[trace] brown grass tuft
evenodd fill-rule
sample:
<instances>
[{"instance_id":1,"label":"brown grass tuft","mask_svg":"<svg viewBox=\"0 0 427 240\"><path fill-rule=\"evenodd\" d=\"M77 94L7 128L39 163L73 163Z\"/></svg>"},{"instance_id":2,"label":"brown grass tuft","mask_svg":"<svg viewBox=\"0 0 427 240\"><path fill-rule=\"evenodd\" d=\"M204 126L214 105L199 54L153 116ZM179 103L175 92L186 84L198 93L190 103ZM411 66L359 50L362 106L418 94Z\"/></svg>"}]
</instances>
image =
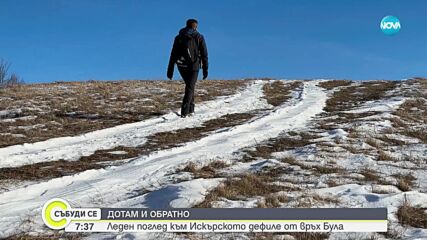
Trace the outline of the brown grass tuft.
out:
<instances>
[{"instance_id":1,"label":"brown grass tuft","mask_svg":"<svg viewBox=\"0 0 427 240\"><path fill-rule=\"evenodd\" d=\"M293 236L296 240L321 240L328 239L329 237L329 233L321 233L303 232L298 232L296 233L290 233L289 235Z\"/></svg>"},{"instance_id":2,"label":"brown grass tuft","mask_svg":"<svg viewBox=\"0 0 427 240\"><path fill-rule=\"evenodd\" d=\"M409 202L405 199L404 203L399 207L397 212L396 214L399 221L402 225L407 225L418 228L427 228L427 216L426 209L421 208L412 206Z\"/></svg>"},{"instance_id":3,"label":"brown grass tuft","mask_svg":"<svg viewBox=\"0 0 427 240\"><path fill-rule=\"evenodd\" d=\"M211 162L207 165L202 167L198 167L195 163L191 162L186 165L183 169L182 169L178 171L189 172L193 174L195 178L209 178L218 177L217 172L218 169L220 169L224 168L228 166L224 161L216 160Z\"/></svg>"},{"instance_id":4,"label":"brown grass tuft","mask_svg":"<svg viewBox=\"0 0 427 240\"><path fill-rule=\"evenodd\" d=\"M195 207L212 207L212 202L217 201L221 198L225 198L231 200L241 200L250 197L260 196L264 196L287 189L286 187L280 186L272 183L273 179L268 176L260 174L247 174L242 176L239 178L230 178L221 184L207 195L204 201Z\"/></svg>"},{"instance_id":5,"label":"brown grass tuft","mask_svg":"<svg viewBox=\"0 0 427 240\"><path fill-rule=\"evenodd\" d=\"M329 81L325 81L321 82L318 84L319 86L328 90L339 87L351 85L349 84L353 83L349 80L331 80Z\"/></svg>"},{"instance_id":6,"label":"brown grass tuft","mask_svg":"<svg viewBox=\"0 0 427 240\"><path fill-rule=\"evenodd\" d=\"M291 137L278 137L258 144L255 150L246 151L246 155L243 161L252 161L259 158L270 158L271 154L277 152L281 152L288 149L294 149L299 147L303 147L311 143L311 140L316 138L318 136L307 133L297 133L299 134Z\"/></svg>"},{"instance_id":7,"label":"brown grass tuft","mask_svg":"<svg viewBox=\"0 0 427 240\"><path fill-rule=\"evenodd\" d=\"M333 95L327 100L325 110L327 112L332 112L345 111L361 105L363 103L368 101L377 100L383 98L387 92L395 88L398 82L394 81L371 81L365 82L359 85L345 87L333 93Z\"/></svg>"},{"instance_id":8,"label":"brown grass tuft","mask_svg":"<svg viewBox=\"0 0 427 240\"><path fill-rule=\"evenodd\" d=\"M414 186L414 182L416 179L414 176L409 173L407 174L399 174L393 175L397 180L397 187L401 190L407 192L405 191L410 191L413 187Z\"/></svg>"},{"instance_id":9,"label":"brown grass tuft","mask_svg":"<svg viewBox=\"0 0 427 240\"><path fill-rule=\"evenodd\" d=\"M364 180L370 182L377 182L381 178L376 171L372 170L373 169L364 168L363 170L362 168L361 174L365 176Z\"/></svg>"},{"instance_id":10,"label":"brown grass tuft","mask_svg":"<svg viewBox=\"0 0 427 240\"><path fill-rule=\"evenodd\" d=\"M378 150L378 154L377 161L392 161L394 162L398 160L392 156L384 151L382 150Z\"/></svg>"},{"instance_id":11,"label":"brown grass tuft","mask_svg":"<svg viewBox=\"0 0 427 240\"><path fill-rule=\"evenodd\" d=\"M263 88L264 92L266 98L268 103L274 106L277 106L287 101L290 97L291 90L292 91L296 89L296 88L301 87L302 82L296 81L291 82L279 81L273 81L273 82L265 84Z\"/></svg>"}]
</instances>

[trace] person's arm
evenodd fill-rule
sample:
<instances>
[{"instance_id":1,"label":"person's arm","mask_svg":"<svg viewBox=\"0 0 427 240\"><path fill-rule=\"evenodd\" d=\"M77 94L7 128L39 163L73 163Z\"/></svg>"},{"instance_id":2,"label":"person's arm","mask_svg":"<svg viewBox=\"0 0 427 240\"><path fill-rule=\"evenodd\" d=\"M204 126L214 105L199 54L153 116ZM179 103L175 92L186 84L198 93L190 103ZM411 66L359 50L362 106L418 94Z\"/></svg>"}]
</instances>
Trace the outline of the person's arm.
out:
<instances>
[{"instance_id":1,"label":"person's arm","mask_svg":"<svg viewBox=\"0 0 427 240\"><path fill-rule=\"evenodd\" d=\"M206 79L208 75L208 52L206 42L203 36L201 36L200 43L200 48L201 60L203 72L203 79Z\"/></svg>"},{"instance_id":2,"label":"person's arm","mask_svg":"<svg viewBox=\"0 0 427 240\"><path fill-rule=\"evenodd\" d=\"M170 56L167 72L167 78L171 80L172 80L173 77L174 67L176 61L176 57L177 53L176 54L177 48L177 38L175 38L174 41Z\"/></svg>"}]
</instances>

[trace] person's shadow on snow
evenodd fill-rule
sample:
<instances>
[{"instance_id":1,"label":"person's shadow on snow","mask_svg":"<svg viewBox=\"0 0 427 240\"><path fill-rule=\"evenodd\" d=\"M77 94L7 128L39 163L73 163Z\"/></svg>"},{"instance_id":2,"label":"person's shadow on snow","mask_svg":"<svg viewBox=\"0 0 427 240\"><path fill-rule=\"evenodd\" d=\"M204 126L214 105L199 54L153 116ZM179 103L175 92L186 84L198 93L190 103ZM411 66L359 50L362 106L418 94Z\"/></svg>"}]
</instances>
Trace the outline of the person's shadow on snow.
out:
<instances>
[{"instance_id":1,"label":"person's shadow on snow","mask_svg":"<svg viewBox=\"0 0 427 240\"><path fill-rule=\"evenodd\" d=\"M171 208L170 203L174 200L179 198L179 194L178 194L181 189L177 186L169 186L146 194L145 198L142 204L148 208Z\"/></svg>"},{"instance_id":2,"label":"person's shadow on snow","mask_svg":"<svg viewBox=\"0 0 427 240\"><path fill-rule=\"evenodd\" d=\"M365 194L365 199L369 202L375 202L379 201L380 197L379 199L379 196L371 194Z\"/></svg>"}]
</instances>

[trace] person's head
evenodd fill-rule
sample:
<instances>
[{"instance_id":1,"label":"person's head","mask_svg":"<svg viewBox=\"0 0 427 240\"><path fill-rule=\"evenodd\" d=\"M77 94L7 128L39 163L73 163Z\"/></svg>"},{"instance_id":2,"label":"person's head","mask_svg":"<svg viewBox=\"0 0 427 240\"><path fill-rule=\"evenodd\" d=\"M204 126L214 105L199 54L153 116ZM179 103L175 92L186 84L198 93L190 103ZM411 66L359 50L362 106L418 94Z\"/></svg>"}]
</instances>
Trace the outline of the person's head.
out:
<instances>
[{"instance_id":1,"label":"person's head","mask_svg":"<svg viewBox=\"0 0 427 240\"><path fill-rule=\"evenodd\" d=\"M198 21L195 19L188 19L186 22L186 27L188 28L197 29L198 25Z\"/></svg>"}]
</instances>

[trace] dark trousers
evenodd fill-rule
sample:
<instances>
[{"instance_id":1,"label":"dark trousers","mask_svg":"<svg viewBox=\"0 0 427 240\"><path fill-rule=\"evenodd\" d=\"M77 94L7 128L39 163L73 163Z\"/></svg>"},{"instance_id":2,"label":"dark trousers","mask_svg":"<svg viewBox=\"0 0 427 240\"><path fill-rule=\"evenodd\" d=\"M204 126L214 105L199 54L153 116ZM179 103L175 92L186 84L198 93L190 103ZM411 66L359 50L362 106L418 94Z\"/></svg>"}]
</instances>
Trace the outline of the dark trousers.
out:
<instances>
[{"instance_id":1,"label":"dark trousers","mask_svg":"<svg viewBox=\"0 0 427 240\"><path fill-rule=\"evenodd\" d=\"M185 83L185 92L182 103L181 110L181 115L186 115L190 113L194 113L195 104L194 103L194 93L195 87L197 80L199 71L185 68L178 68L179 71Z\"/></svg>"}]
</instances>

